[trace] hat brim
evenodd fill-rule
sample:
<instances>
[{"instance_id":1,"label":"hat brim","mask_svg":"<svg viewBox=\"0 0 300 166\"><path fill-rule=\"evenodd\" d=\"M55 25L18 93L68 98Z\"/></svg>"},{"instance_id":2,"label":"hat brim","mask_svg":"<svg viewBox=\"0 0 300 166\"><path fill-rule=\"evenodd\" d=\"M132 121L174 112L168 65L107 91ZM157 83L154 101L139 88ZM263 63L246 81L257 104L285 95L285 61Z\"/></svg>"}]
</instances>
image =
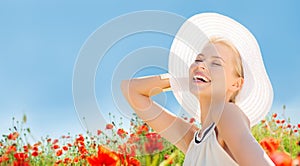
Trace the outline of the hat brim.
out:
<instances>
[{"instance_id":1,"label":"hat brim","mask_svg":"<svg viewBox=\"0 0 300 166\"><path fill-rule=\"evenodd\" d=\"M264 65L259 46L255 38L248 29L236 21L226 16L216 13L201 13L190 18L181 26L174 39L170 50L169 61L169 72L172 76L170 82L173 93L178 102L182 107L186 111L192 116L200 120L200 111L199 100L194 95L190 93L188 86L189 73L188 73L190 65L192 64L198 54L211 37L222 37L230 41L238 50L241 56L244 73L244 83L242 88L236 99L236 103L247 116L249 118L251 126L255 125L266 116L272 106L273 98L273 90Z\"/></svg>"}]
</instances>

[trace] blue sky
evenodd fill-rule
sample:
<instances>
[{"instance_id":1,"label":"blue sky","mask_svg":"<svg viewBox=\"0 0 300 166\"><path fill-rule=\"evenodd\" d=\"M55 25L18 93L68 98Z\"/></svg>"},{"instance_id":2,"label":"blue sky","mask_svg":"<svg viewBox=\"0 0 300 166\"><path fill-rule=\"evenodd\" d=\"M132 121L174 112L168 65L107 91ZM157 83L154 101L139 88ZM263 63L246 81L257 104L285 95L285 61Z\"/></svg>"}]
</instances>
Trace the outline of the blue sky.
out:
<instances>
[{"instance_id":1,"label":"blue sky","mask_svg":"<svg viewBox=\"0 0 300 166\"><path fill-rule=\"evenodd\" d=\"M299 1L295 0L285 1L240 1L236 0L220 1L213 0L207 1L190 1L168 0L160 1L156 0L148 1L109 1L105 2L95 1L84 2L66 1L16 1L0 0L0 78L0 134L8 133L12 117L21 118L24 113L28 116L28 123L34 136L38 138L48 134L55 137L69 133L74 134L84 132L78 119L74 106L72 91L72 80L74 66L81 47L91 34L105 23L118 16L136 11L149 10L161 10L175 13L187 18L195 14L203 12L217 12L232 17L246 26L256 37L260 45L266 68L274 89L274 99L272 111L280 113L283 104L286 104L286 116L291 118L293 123L299 123L300 119L300 74L299 55L300 49L298 45L300 36ZM141 33L122 39L111 48L99 66L106 70L97 72L95 81L96 96L100 106L105 110L104 114L110 111L112 112L116 109L111 99L108 99L106 94L110 93L109 89L111 74L124 56L137 49L149 46L156 46L168 49L172 41L172 37L166 35L154 33ZM163 69L149 68L142 71L136 75L163 73ZM175 99L169 99L168 108L172 109L177 107ZM171 98L172 94L166 94Z\"/></svg>"}]
</instances>

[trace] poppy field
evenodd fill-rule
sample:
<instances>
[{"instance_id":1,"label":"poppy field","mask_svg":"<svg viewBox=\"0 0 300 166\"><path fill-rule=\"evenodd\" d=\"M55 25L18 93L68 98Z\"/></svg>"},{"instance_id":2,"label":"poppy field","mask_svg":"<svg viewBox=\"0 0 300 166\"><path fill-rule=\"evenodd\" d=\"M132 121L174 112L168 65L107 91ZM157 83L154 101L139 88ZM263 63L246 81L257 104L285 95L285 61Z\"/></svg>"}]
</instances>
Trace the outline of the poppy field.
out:
<instances>
[{"instance_id":1,"label":"poppy field","mask_svg":"<svg viewBox=\"0 0 300 166\"><path fill-rule=\"evenodd\" d=\"M96 136L89 133L74 135L65 135L58 138L42 138L33 144L28 143L28 139L32 134L29 127L26 126L27 117L24 115L22 120L19 121L13 118L13 125L9 130L9 134L3 133L0 139L0 165L28 166L31 165L70 165L75 166L79 165L106 166L138 166L142 165L151 166L179 166L183 164L184 158L184 154L178 149L155 132L146 124L136 116L130 122L130 128L126 130L120 127L122 123L122 119L113 121L107 125L104 130L98 130ZM289 119L281 118L276 112L267 117L258 124L252 128L252 133L276 165L285 166L295 166L300 164L300 124L291 124ZM191 123L195 123L195 119L191 118L181 117Z\"/></svg>"}]
</instances>

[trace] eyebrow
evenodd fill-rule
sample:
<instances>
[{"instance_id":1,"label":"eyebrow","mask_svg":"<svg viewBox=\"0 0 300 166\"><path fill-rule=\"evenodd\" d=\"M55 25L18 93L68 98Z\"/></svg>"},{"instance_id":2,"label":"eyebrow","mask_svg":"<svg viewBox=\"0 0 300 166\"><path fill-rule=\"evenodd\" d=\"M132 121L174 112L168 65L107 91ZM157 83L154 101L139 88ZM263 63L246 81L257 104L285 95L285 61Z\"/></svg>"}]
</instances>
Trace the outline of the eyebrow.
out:
<instances>
[{"instance_id":1,"label":"eyebrow","mask_svg":"<svg viewBox=\"0 0 300 166\"><path fill-rule=\"evenodd\" d=\"M224 62L226 61L221 57L217 56L212 56L210 57L220 59ZM197 55L197 57L202 56L200 57L205 57L205 55L201 53Z\"/></svg>"}]
</instances>

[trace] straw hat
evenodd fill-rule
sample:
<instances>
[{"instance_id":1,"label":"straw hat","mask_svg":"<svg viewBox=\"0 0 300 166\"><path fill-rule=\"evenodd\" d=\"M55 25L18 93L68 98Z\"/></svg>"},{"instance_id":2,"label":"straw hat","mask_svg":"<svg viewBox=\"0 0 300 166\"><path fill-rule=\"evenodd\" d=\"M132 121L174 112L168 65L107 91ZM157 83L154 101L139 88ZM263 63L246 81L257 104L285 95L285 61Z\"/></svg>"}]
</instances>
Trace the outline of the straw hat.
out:
<instances>
[{"instance_id":1,"label":"straw hat","mask_svg":"<svg viewBox=\"0 0 300 166\"><path fill-rule=\"evenodd\" d=\"M201 13L193 16L184 22L177 33L174 39L170 50L169 61L169 72L171 75L170 82L173 93L175 97L184 110L188 112L192 116L200 120L200 111L199 102L193 94L189 90L189 68L203 48L208 42L210 37L220 37L224 38L233 44L239 52L241 57L244 73L244 84L238 95L236 97L236 102L235 102L248 117L252 126L256 124L265 117L271 107L273 99L273 92L271 84L265 69L259 46L254 36L242 25L236 21L226 16L215 13Z\"/></svg>"}]
</instances>

